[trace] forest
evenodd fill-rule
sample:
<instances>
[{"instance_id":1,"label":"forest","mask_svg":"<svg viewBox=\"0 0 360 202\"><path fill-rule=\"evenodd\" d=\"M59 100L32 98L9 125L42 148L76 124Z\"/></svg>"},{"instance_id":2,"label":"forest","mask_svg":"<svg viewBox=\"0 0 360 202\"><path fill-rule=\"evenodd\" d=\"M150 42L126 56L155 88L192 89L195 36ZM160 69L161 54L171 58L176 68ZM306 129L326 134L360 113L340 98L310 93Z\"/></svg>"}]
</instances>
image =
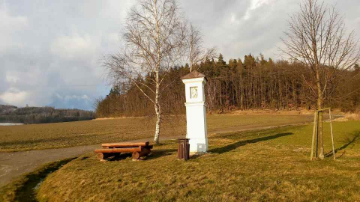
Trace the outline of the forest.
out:
<instances>
[{"instance_id":1,"label":"forest","mask_svg":"<svg viewBox=\"0 0 360 202\"><path fill-rule=\"evenodd\" d=\"M71 121L90 120L95 118L95 114L91 111L87 111L75 109L56 109L52 107L27 107L19 108L15 106L7 105L0 105L0 123L22 123L27 124L46 123L67 122Z\"/></svg>"},{"instance_id":2,"label":"forest","mask_svg":"<svg viewBox=\"0 0 360 202\"><path fill-rule=\"evenodd\" d=\"M211 113L224 113L233 110L267 109L278 110L293 110L306 109L310 110L316 108L316 99L317 95L315 91L316 87L307 81L312 75L308 68L300 62L290 62L282 60L274 61L271 58L267 59L262 55L255 57L251 54L247 55L242 59L230 59L229 62L225 62L221 54L215 59L207 59L192 68L206 75L208 81L206 85L206 94L207 110ZM145 88L139 88L132 83L125 80L114 85L109 94L105 98L97 100L96 105L96 117L138 116L148 116L154 114L153 105L144 95L141 91L151 91L151 89ZM326 91L324 99L325 106L340 109L343 111L356 111L360 106L360 66L356 64L353 68L345 70L335 69L331 69L331 67L323 67L333 71L326 86ZM165 72L161 72L161 77L163 81L161 90L160 99L163 114L185 114L185 104L184 85L180 78L190 72L189 64L187 65L172 68ZM143 76L139 75L137 79L148 86L153 87L154 83L152 78L154 75L148 74Z\"/></svg>"}]
</instances>

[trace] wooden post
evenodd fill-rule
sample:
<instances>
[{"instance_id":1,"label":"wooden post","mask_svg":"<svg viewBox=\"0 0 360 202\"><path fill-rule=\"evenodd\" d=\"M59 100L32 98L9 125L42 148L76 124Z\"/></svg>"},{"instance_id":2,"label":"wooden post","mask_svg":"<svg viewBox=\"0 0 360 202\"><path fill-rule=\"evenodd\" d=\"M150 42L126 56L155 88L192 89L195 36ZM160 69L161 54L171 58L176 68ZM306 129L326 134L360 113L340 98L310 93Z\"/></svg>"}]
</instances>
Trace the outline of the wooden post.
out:
<instances>
[{"instance_id":1,"label":"wooden post","mask_svg":"<svg viewBox=\"0 0 360 202\"><path fill-rule=\"evenodd\" d=\"M322 109L316 110L314 117L314 124L312 141L311 152L310 160L313 160L314 156L314 151L315 153L315 157L318 157L318 145L316 145L316 148L314 148L317 141L315 141L315 137L318 138L318 133L319 121L323 121L321 120L319 120L319 113L325 111L325 110L329 110L330 126L331 134L332 148L332 152L334 157L334 161L336 159L335 152L335 148L333 130L332 119L331 108L326 108Z\"/></svg>"},{"instance_id":2,"label":"wooden post","mask_svg":"<svg viewBox=\"0 0 360 202\"><path fill-rule=\"evenodd\" d=\"M313 131L312 142L311 151L311 155L310 160L313 160L314 149L315 137L315 136L317 132L317 117L318 113L319 112L315 111L314 116L314 124Z\"/></svg>"},{"instance_id":3,"label":"wooden post","mask_svg":"<svg viewBox=\"0 0 360 202\"><path fill-rule=\"evenodd\" d=\"M333 156L334 160L336 159L335 154L334 138L333 134L333 130L332 119L331 108L329 108L329 112L330 124L331 134L332 144Z\"/></svg>"}]
</instances>

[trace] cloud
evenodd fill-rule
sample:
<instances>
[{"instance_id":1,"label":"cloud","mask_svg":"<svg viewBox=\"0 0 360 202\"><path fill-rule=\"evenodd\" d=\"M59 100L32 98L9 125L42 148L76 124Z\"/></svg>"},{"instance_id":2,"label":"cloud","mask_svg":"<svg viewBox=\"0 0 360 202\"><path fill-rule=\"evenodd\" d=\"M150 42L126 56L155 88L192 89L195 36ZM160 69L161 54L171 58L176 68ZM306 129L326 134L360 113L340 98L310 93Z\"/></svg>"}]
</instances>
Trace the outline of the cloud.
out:
<instances>
[{"instance_id":1,"label":"cloud","mask_svg":"<svg viewBox=\"0 0 360 202\"><path fill-rule=\"evenodd\" d=\"M11 83L16 83L20 80L19 79L18 77L13 75L7 74L6 77L6 82Z\"/></svg>"},{"instance_id":2,"label":"cloud","mask_svg":"<svg viewBox=\"0 0 360 202\"><path fill-rule=\"evenodd\" d=\"M1 94L0 95L0 100L5 103L11 103L15 105L23 104L26 100L29 94L29 93L24 91L20 91L19 89L14 88L10 88L5 92Z\"/></svg>"},{"instance_id":3,"label":"cloud","mask_svg":"<svg viewBox=\"0 0 360 202\"><path fill-rule=\"evenodd\" d=\"M96 98L107 95L109 88L103 79L103 70L99 61L103 53L107 53L108 48L114 50L117 45L114 40L109 41L107 36L111 33L119 32L120 24L113 19L106 19L101 13L108 13L110 2L91 2L81 0L74 2L47 2L43 4L36 4L26 1L0 1L0 54L0 102L6 104L12 104L20 106L30 105L39 106L46 106L51 105L64 108L75 106L82 109L92 109L92 103ZM57 99L55 94L62 94L65 99ZM73 105L74 99L79 104ZM113 15L119 15L118 11Z\"/></svg>"},{"instance_id":4,"label":"cloud","mask_svg":"<svg viewBox=\"0 0 360 202\"><path fill-rule=\"evenodd\" d=\"M89 35L81 36L77 35L79 34L75 34L71 36L60 36L56 38L53 42L51 46L51 53L56 57L61 57L65 59L72 59L82 57L88 57L96 51L96 46L94 42Z\"/></svg>"},{"instance_id":5,"label":"cloud","mask_svg":"<svg viewBox=\"0 0 360 202\"><path fill-rule=\"evenodd\" d=\"M251 17L252 12L257 9L261 7L270 3L272 1L270 0L251 0L250 7L247 9L245 14L243 18L245 20L249 20Z\"/></svg>"},{"instance_id":6,"label":"cloud","mask_svg":"<svg viewBox=\"0 0 360 202\"><path fill-rule=\"evenodd\" d=\"M25 29L28 25L28 19L26 16L18 15L12 15L9 10L9 9L5 3L1 3L3 4L0 4L0 53L2 53L6 51L7 50L12 49L16 47L22 47L22 43L16 40L13 39L20 34L19 33L19 32Z\"/></svg>"},{"instance_id":7,"label":"cloud","mask_svg":"<svg viewBox=\"0 0 360 202\"><path fill-rule=\"evenodd\" d=\"M53 97L53 102L48 105L51 106L55 106L58 108L76 108L92 110L94 101L87 95L65 95L55 94Z\"/></svg>"},{"instance_id":8,"label":"cloud","mask_svg":"<svg viewBox=\"0 0 360 202\"><path fill-rule=\"evenodd\" d=\"M8 0L0 0L0 102L8 104L42 106L52 106L64 108L70 108L93 109L92 104L96 98L107 96L110 88L104 79L105 72L101 64L101 59L105 54L116 53L121 45L120 35L124 30L123 24L129 9L137 2L133 0L114 0L94 1L82 0L44 1L40 4L25 0L12 1ZM264 52L266 57L280 58L276 47L281 45L280 37L287 28L287 17L299 9L299 0L184 0L178 2L187 19L200 29L204 37L204 41L206 48L216 46L226 59L242 57L251 52L254 56ZM360 37L360 23L358 13L360 6L360 0L346 0L338 4L337 8L344 16L347 27L356 32ZM339 0L327 0L326 3L333 4Z\"/></svg>"},{"instance_id":9,"label":"cloud","mask_svg":"<svg viewBox=\"0 0 360 202\"><path fill-rule=\"evenodd\" d=\"M26 16L22 16L20 15L16 16L12 16L6 4L4 2L1 6L0 4L0 29L3 31L9 31L21 29L27 26L28 24L28 20Z\"/></svg>"}]
</instances>

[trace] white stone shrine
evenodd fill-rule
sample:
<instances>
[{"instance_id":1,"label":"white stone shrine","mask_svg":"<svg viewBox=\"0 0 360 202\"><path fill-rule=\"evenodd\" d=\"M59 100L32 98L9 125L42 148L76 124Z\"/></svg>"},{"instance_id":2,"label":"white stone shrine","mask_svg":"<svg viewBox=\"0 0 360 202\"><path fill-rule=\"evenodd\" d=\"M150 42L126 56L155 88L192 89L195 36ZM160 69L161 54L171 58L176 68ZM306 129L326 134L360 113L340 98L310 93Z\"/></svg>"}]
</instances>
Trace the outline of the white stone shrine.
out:
<instances>
[{"instance_id":1,"label":"white stone shrine","mask_svg":"<svg viewBox=\"0 0 360 202\"><path fill-rule=\"evenodd\" d=\"M207 152L208 148L207 130L206 113L206 108L204 87L206 80L205 75L200 73L196 71L193 71L189 74L188 74L181 78L185 86L186 103L185 104L186 108L187 128L187 133L186 138L190 139L189 140L190 148L190 154L199 154Z\"/></svg>"}]
</instances>

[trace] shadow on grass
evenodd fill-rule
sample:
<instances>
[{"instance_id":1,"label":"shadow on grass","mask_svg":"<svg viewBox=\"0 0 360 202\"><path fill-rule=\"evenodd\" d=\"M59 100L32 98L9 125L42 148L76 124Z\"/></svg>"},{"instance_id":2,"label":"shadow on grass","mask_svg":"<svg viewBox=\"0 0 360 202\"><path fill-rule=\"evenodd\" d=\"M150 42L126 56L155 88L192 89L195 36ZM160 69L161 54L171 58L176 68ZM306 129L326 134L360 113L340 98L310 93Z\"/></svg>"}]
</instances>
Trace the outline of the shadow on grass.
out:
<instances>
[{"instance_id":1,"label":"shadow on grass","mask_svg":"<svg viewBox=\"0 0 360 202\"><path fill-rule=\"evenodd\" d=\"M131 159L132 153L121 153L123 154L115 155L114 155L105 159L108 161L120 161L130 157Z\"/></svg>"},{"instance_id":2,"label":"shadow on grass","mask_svg":"<svg viewBox=\"0 0 360 202\"><path fill-rule=\"evenodd\" d=\"M340 147L335 149L335 154L345 149L351 145L352 145L358 140L360 140L360 131L355 131L357 132L354 132L352 136L353 136L352 139L348 138L346 143ZM333 155L332 151L331 151L327 153L326 152L325 157L329 157L333 156ZM336 158L338 158L342 157L345 153L345 151L338 157Z\"/></svg>"},{"instance_id":3,"label":"shadow on grass","mask_svg":"<svg viewBox=\"0 0 360 202\"><path fill-rule=\"evenodd\" d=\"M147 160L154 159L165 156L170 155L171 155L178 150L175 149L164 149L160 150L152 150L152 152L146 157L141 157L142 159ZM108 161L120 161L128 158L132 158L132 154L130 153L124 153L122 154L113 156L106 159Z\"/></svg>"},{"instance_id":4,"label":"shadow on grass","mask_svg":"<svg viewBox=\"0 0 360 202\"><path fill-rule=\"evenodd\" d=\"M253 139L240 141L223 147L217 148L215 148L209 151L209 152L221 154L224 153L229 152L238 148L239 147L244 146L247 144L255 143L259 142L266 141L282 137L286 136L293 135L293 133L279 133L279 134Z\"/></svg>"},{"instance_id":5,"label":"shadow on grass","mask_svg":"<svg viewBox=\"0 0 360 202\"><path fill-rule=\"evenodd\" d=\"M154 159L165 156L171 155L175 152L177 152L177 150L175 149L162 149L160 150L153 150L151 153L146 159Z\"/></svg>"}]
</instances>

